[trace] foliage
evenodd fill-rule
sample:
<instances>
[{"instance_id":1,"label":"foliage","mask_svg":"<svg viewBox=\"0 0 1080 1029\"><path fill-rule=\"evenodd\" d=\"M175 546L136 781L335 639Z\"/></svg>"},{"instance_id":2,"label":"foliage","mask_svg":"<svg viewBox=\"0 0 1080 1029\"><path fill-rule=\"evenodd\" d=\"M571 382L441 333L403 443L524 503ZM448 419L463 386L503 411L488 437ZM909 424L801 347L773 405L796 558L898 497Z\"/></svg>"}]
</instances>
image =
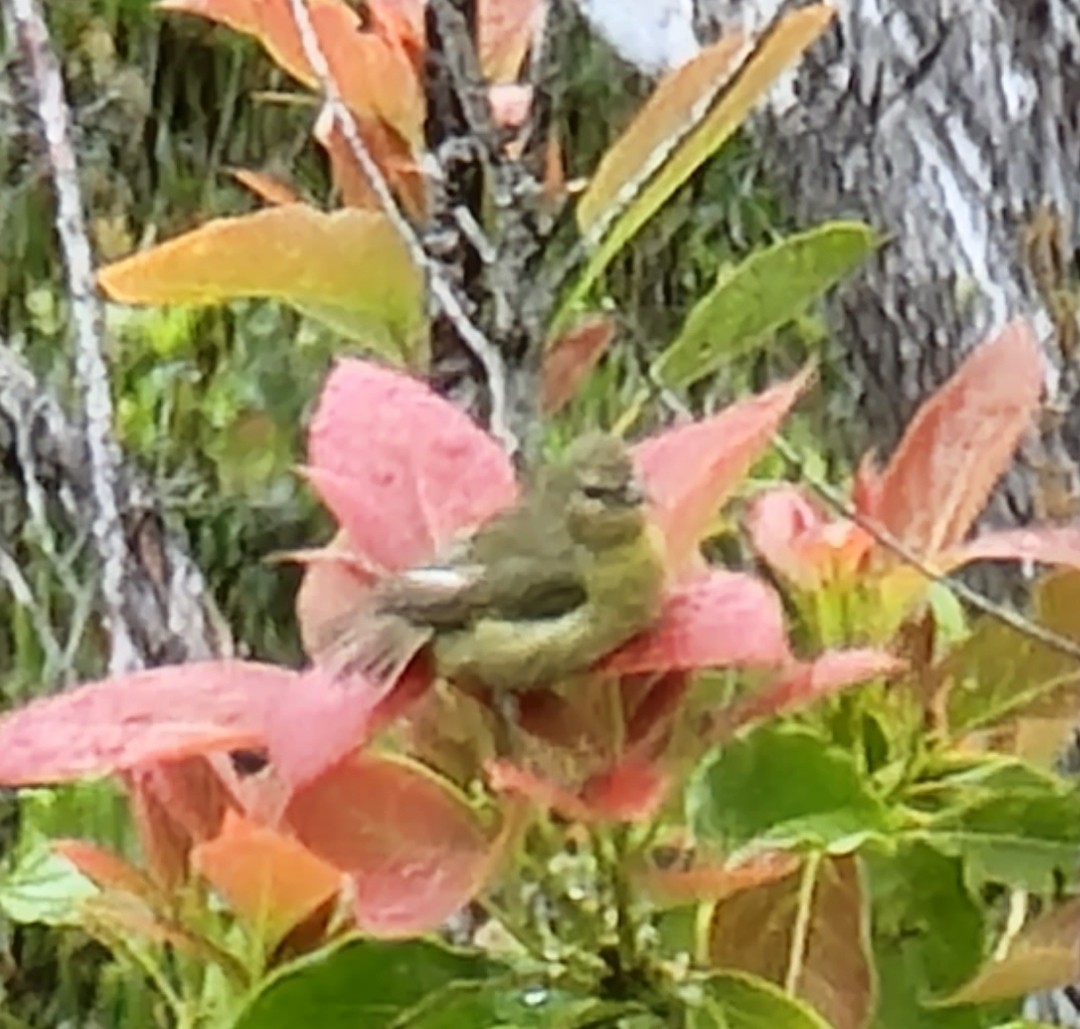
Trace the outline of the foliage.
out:
<instances>
[{"instance_id":1,"label":"foliage","mask_svg":"<svg viewBox=\"0 0 1080 1029\"><path fill-rule=\"evenodd\" d=\"M658 621L577 678L517 696L512 720L497 697L436 679L424 655L387 684L329 672L320 640L387 574L426 561L515 501L519 485L498 443L414 376L427 362L421 281L339 137L317 124L342 208L325 213L257 172L242 177L271 207L240 218L220 218L103 269L100 283L115 298L144 304L274 296L384 359L339 358L310 419L305 477L339 527L328 546L293 556L304 568L296 613L310 661L302 670L244 659L153 669L38 700L0 719L0 783L22 786L108 776L122 787L142 855L132 860L122 840L42 839L38 818L0 877L0 909L19 924L75 925L113 950L161 998L155 1020L183 1026L369 1025L930 1027L1005 1025L1023 992L1075 979L1076 901L1055 906L1080 844L1080 790L1034 761L1032 723L1071 715L1072 659L987 623L959 641L943 633L926 578L865 528L873 521L934 570L992 557L1061 566L1038 590L1039 610L1061 635L1080 638L1075 612L1080 533L1055 528L967 537L977 515L1038 410L1042 358L1029 328L1017 322L980 347L921 410L883 471L864 461L851 488L859 522L833 518L806 491L780 483L758 488L735 519L773 579L707 564L701 547L812 378L808 370L710 414L652 433L631 448L665 551L669 583ZM770 82L826 27L830 12L814 5L784 20L760 48L727 39L669 75L600 165L576 212L579 227L599 243L552 330L544 371L545 409L572 424L586 378L603 379L616 332L603 314L568 322L614 254L732 132ZM873 247L868 229L839 222L778 243L718 275L670 346L653 356L653 379L678 394L774 335ZM344 98L404 209L423 219L419 5L402 1L369 4L369 23L337 0L313 0L311 14ZM200 14L254 36L288 73L310 87L314 80L285 0L172 0L167 6ZM524 55L522 4L482 4L481 52L496 108ZM652 384L632 382L618 419L629 428L653 398ZM1046 907L1022 927L1024 890Z\"/></svg>"}]
</instances>

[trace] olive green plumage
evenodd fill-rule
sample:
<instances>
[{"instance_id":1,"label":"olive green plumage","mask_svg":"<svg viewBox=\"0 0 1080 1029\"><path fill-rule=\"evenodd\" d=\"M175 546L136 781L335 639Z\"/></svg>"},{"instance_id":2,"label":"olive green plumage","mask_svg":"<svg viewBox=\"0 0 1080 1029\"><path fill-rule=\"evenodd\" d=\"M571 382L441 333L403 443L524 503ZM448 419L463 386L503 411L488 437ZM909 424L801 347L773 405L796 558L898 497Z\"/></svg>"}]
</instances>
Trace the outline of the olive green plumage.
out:
<instances>
[{"instance_id":1,"label":"olive green plumage","mask_svg":"<svg viewBox=\"0 0 1080 1029\"><path fill-rule=\"evenodd\" d=\"M337 666L383 681L395 678L418 651L430 644L438 672L449 680L509 691L547 685L583 670L656 620L665 579L657 535L647 521L644 498L625 444L610 435L594 434L577 440L560 461L545 467L518 506L502 514L426 566L396 574L377 585L362 609L344 625L333 647Z\"/></svg>"}]
</instances>

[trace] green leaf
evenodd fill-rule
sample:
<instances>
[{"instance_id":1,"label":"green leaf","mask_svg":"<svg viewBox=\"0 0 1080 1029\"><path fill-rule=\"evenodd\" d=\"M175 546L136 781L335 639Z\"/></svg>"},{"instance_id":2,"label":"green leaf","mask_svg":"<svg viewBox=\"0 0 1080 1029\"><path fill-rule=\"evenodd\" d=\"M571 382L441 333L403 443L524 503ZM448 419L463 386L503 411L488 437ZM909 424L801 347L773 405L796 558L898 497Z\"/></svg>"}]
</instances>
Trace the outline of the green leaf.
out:
<instances>
[{"instance_id":1,"label":"green leaf","mask_svg":"<svg viewBox=\"0 0 1080 1029\"><path fill-rule=\"evenodd\" d=\"M64 858L52 852L46 840L40 839L25 852L10 870L0 875L0 909L13 921L20 923L38 923L57 926L79 924L79 902L98 894L98 888L80 873Z\"/></svg>"},{"instance_id":2,"label":"green leaf","mask_svg":"<svg viewBox=\"0 0 1080 1029\"><path fill-rule=\"evenodd\" d=\"M920 842L906 843L893 854L869 853L864 856L873 912L873 946L880 993L875 1029L983 1029L988 1023L983 1014L972 1009L958 1010L927 1009L923 1002L966 981L983 958L984 916L964 880L963 862L958 858L947 856Z\"/></svg>"},{"instance_id":3,"label":"green leaf","mask_svg":"<svg viewBox=\"0 0 1080 1029\"><path fill-rule=\"evenodd\" d=\"M233 1029L293 1029L304 1024L325 1029L355 1029L358 1025L370 1029L392 1025L423 1000L445 990L464 990L467 984L489 982L507 973L504 967L477 954L454 950L441 944L419 940L396 942L356 939L299 961L270 980L246 1007ZM432 1021L413 1024L436 1026L444 1023Z\"/></svg>"},{"instance_id":4,"label":"green leaf","mask_svg":"<svg viewBox=\"0 0 1080 1029\"><path fill-rule=\"evenodd\" d=\"M633 198L612 221L555 320L557 326L617 254L707 159L731 137L772 84L827 29L835 12L825 4L813 4L784 15L767 36L763 38L709 103L709 90L716 90L715 83L702 83L684 70L673 72L657 90L679 94L654 98L603 160L594 181L579 200L578 218L584 232L595 231L617 210L625 194L631 190ZM706 113L665 158L665 145L648 145L683 133L702 101L708 103ZM641 119L650 122L643 129Z\"/></svg>"},{"instance_id":5,"label":"green leaf","mask_svg":"<svg viewBox=\"0 0 1080 1029\"><path fill-rule=\"evenodd\" d=\"M729 848L754 840L766 841L773 845L812 844L835 853L845 853L858 847L867 837L889 833L893 825L888 810L870 790L850 754L802 727L774 723L765 725L707 758L694 777L689 794L690 817L699 836Z\"/></svg>"},{"instance_id":6,"label":"green leaf","mask_svg":"<svg viewBox=\"0 0 1080 1029\"><path fill-rule=\"evenodd\" d=\"M733 972L714 975L706 982L706 999L705 1012L714 1016L708 1020L698 1017L694 1024L701 1029L710 1026L726 1029L830 1029L827 1023L808 1006L789 996L776 986L756 977Z\"/></svg>"},{"instance_id":7,"label":"green leaf","mask_svg":"<svg viewBox=\"0 0 1080 1029\"><path fill-rule=\"evenodd\" d=\"M846 275L872 252L877 238L869 227L859 222L832 222L789 238L756 253L731 270L722 271L714 288L693 307L678 337L655 360L652 373L669 388L685 387L713 372L725 362L743 354L769 334L797 317L809 303Z\"/></svg>"},{"instance_id":8,"label":"green leaf","mask_svg":"<svg viewBox=\"0 0 1080 1029\"><path fill-rule=\"evenodd\" d=\"M962 856L972 883L988 881L1045 893L1053 888L1055 873L1073 866L1080 848L1080 804L1075 796L1058 798L1016 795L994 798L937 820L931 829L920 834L921 838L944 853Z\"/></svg>"},{"instance_id":9,"label":"green leaf","mask_svg":"<svg viewBox=\"0 0 1080 1029\"><path fill-rule=\"evenodd\" d=\"M1012 749L1022 756L1047 758L1024 743L1026 735L1034 743L1039 737L1024 730L1042 721L1046 727L1039 735L1048 741L1040 749L1052 754L1064 745L1074 720L1080 692L1080 679L1075 660L991 618L980 619L968 640L948 656L940 669L950 685L947 697L947 715L949 728L955 736L993 726L997 733L1012 732ZM1080 640L1080 571L1065 569L1044 576L1034 587L1034 619L1049 630L1075 640Z\"/></svg>"}]
</instances>

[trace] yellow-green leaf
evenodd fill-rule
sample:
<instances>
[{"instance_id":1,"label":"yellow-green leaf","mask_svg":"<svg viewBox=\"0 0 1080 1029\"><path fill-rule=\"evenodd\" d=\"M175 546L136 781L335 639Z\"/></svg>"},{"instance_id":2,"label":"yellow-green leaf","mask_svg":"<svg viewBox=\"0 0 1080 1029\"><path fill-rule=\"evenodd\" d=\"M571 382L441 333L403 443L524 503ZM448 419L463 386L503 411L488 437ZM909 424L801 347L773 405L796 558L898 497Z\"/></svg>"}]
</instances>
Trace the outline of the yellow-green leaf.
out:
<instances>
[{"instance_id":1,"label":"yellow-green leaf","mask_svg":"<svg viewBox=\"0 0 1080 1029\"><path fill-rule=\"evenodd\" d=\"M392 357L409 358L416 349L423 323L423 280L399 234L381 213L352 208L326 214L303 204L287 204L240 217L216 219L168 242L105 267L97 276L101 287L111 299L128 304L214 304L245 297L263 297L283 301L331 325L336 330Z\"/></svg>"},{"instance_id":2,"label":"yellow-green leaf","mask_svg":"<svg viewBox=\"0 0 1080 1029\"><path fill-rule=\"evenodd\" d=\"M711 71L714 79L727 73L734 76L720 87L710 86L697 69L672 72L659 89L666 94L655 97L603 160L595 178L578 205L578 221L585 233L602 229L611 209L625 204L627 191L639 190L605 233L563 308L567 311L599 276L612 258L714 152L731 136L776 79L822 34L836 13L826 4L816 4L788 13L754 46L739 45L732 54L724 54L724 40L697 58L698 67ZM663 141L684 134L668 155ZM708 109L698 121L697 108L703 105Z\"/></svg>"},{"instance_id":3,"label":"yellow-green leaf","mask_svg":"<svg viewBox=\"0 0 1080 1029\"><path fill-rule=\"evenodd\" d=\"M672 388L684 387L715 371L722 363L747 351L754 343L798 316L809 303L849 272L872 251L876 239L871 229L859 222L839 222L826 224L789 238L750 256L733 270L721 274L715 286L693 307L677 339L656 358L653 370L659 381Z\"/></svg>"}]
</instances>

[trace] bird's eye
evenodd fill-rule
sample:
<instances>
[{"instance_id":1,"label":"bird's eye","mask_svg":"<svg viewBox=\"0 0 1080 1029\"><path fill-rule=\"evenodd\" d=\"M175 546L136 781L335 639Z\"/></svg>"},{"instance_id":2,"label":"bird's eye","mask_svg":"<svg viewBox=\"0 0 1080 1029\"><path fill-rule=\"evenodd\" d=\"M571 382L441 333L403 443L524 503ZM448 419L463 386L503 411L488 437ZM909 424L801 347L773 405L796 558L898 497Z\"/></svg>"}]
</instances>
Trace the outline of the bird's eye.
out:
<instances>
[{"instance_id":1,"label":"bird's eye","mask_svg":"<svg viewBox=\"0 0 1080 1029\"><path fill-rule=\"evenodd\" d=\"M586 484L581 487L581 491L584 496L591 500L610 500L617 491L612 490L611 488L595 484Z\"/></svg>"}]
</instances>

